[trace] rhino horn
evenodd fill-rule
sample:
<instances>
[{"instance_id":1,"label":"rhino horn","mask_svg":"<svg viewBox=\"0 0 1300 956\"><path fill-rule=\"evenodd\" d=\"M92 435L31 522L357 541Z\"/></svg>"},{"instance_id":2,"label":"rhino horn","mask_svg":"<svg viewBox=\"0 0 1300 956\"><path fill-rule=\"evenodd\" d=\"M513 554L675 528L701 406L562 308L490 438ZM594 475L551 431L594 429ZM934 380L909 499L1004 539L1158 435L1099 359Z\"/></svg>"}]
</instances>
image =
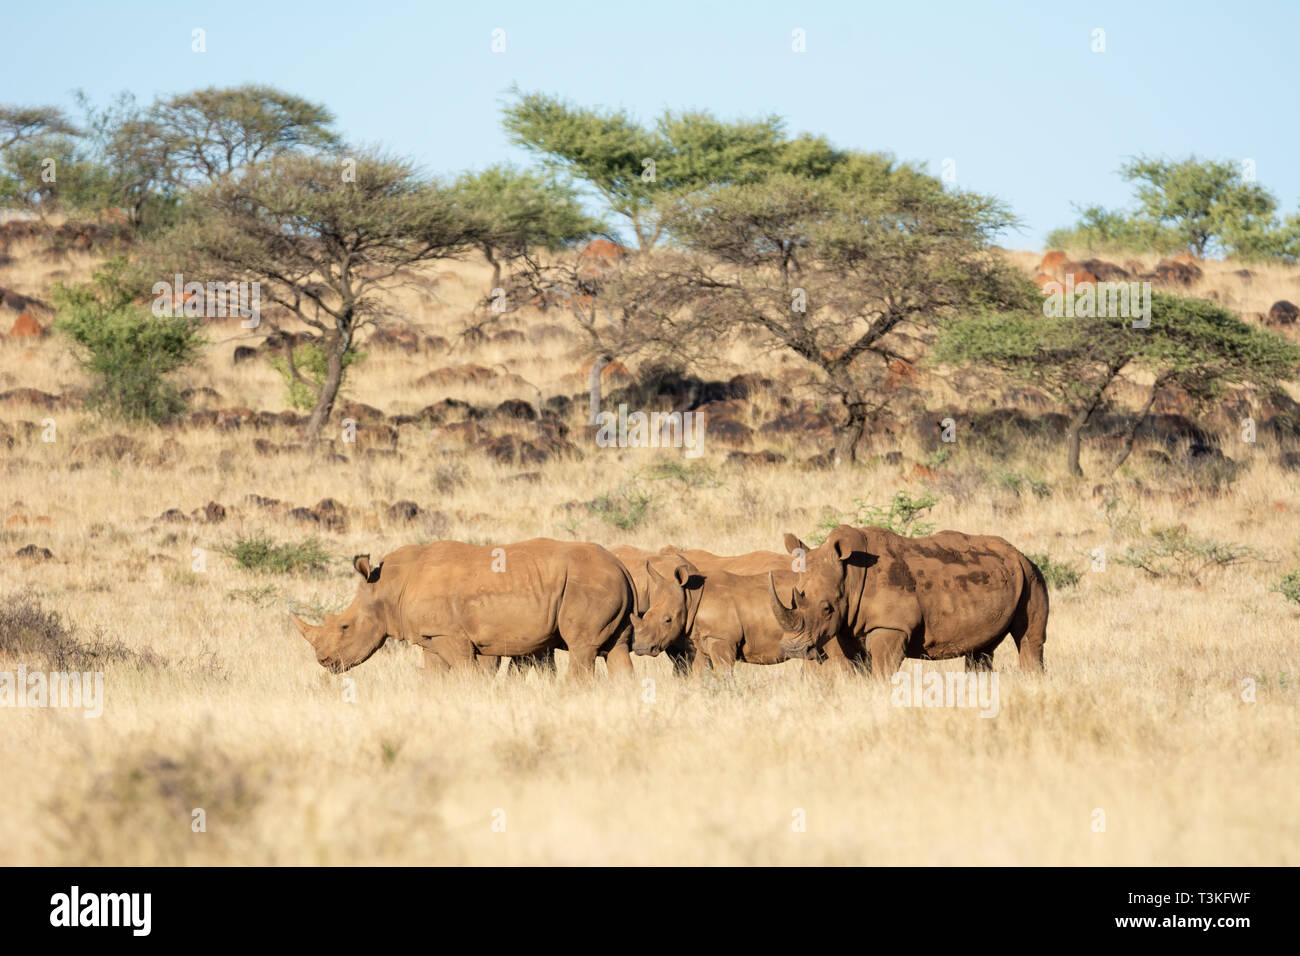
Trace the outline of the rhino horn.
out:
<instances>
[{"instance_id":1,"label":"rhino horn","mask_svg":"<svg viewBox=\"0 0 1300 956\"><path fill-rule=\"evenodd\" d=\"M773 573L769 571L768 576L772 609L776 619L783 631L794 632L799 630L801 623L799 617L792 608L786 607L777 593Z\"/></svg>"},{"instance_id":2,"label":"rhino horn","mask_svg":"<svg viewBox=\"0 0 1300 956\"><path fill-rule=\"evenodd\" d=\"M316 638L319 631L319 627L311 625L304 621L295 614L290 613L291 620L304 637L314 646L316 642Z\"/></svg>"}]
</instances>

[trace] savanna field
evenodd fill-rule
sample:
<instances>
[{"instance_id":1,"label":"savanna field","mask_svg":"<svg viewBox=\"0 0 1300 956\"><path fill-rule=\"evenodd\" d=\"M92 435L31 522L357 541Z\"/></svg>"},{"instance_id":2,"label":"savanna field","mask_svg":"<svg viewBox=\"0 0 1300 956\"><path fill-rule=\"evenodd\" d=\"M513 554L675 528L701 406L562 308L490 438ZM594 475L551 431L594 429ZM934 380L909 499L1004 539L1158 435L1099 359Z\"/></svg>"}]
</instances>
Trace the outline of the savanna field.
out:
<instances>
[{"instance_id":1,"label":"savanna field","mask_svg":"<svg viewBox=\"0 0 1300 956\"><path fill-rule=\"evenodd\" d=\"M284 381L238 322L212 321L201 363L184 378L192 411L182 424L157 428L101 420L77 399L89 383L63 336L0 338L0 669L103 671L103 716L52 708L0 708L0 862L7 864L1300 864L1295 808L1300 795L1300 610L1274 588L1300 564L1300 474L1267 431L1245 442L1232 414L1210 420L1235 476L1181 469L1147 440L1113 476L1103 440L1084 442L1084 478L1068 474L1059 435L1026 433L992 442L976 413L1014 403L1030 418L1042 411L1005 383L929 367L918 351L889 378L900 414L852 467L816 467L830 422L804 367L739 335L721 343L690 399L710 416L700 458L677 449L597 448L585 425L584 341L563 310L523 308L474 335L463 334L490 282L487 268L467 260L422 268L389 300L395 316L348 374L341 413L357 420L355 443L332 425L319 449L278 414L289 409ZM1045 677L1022 676L1010 640L996 652L999 710L892 707L889 685L787 663L681 680L664 658L635 658L635 681L580 684L540 674L427 674L416 649L393 641L346 675L327 674L288 619L291 610L313 621L345 607L357 589L350 557L443 538L493 545L537 536L657 548L670 543L728 554L779 548L786 531L809 539L891 501L933 501L917 520L970 533L999 535L1052 569ZM1300 293L1300 270L1206 261L1188 291L1252 316ZM0 288L44 303L54 281L85 281L101 256L14 244L0 270ZM606 407L673 408L682 388L656 403L648 368L617 362L605 370ZM1028 276L1038 274L1040 253L1007 254ZM262 545L285 548L282 567L255 554ZM956 441L926 426L952 415ZM1182 550L1153 552L1178 527ZM962 670L960 661L925 662L927 670Z\"/></svg>"}]
</instances>

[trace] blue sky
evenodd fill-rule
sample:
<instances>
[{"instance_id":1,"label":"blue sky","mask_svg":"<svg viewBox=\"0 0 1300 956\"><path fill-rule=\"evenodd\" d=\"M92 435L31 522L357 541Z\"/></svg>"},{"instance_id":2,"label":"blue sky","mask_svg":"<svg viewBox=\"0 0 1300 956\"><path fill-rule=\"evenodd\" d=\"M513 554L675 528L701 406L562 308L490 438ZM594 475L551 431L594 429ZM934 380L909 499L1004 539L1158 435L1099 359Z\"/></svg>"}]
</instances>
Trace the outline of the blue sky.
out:
<instances>
[{"instance_id":1,"label":"blue sky","mask_svg":"<svg viewBox=\"0 0 1300 956\"><path fill-rule=\"evenodd\" d=\"M557 93L584 104L625 107L646 121L667 108L707 108L724 117L782 114L792 130L822 133L840 146L891 152L940 172L945 158L954 160L957 185L998 195L1025 221L1025 230L1003 238L1011 248L1040 247L1048 230L1072 221L1071 201L1125 205L1131 192L1114 172L1126 157L1138 154L1253 159L1259 179L1291 213L1300 201L1300 3L998 3L698 3L428 3L342 2L98 3L64 0L56 5L9 3L2 17L10 41L0 64L0 102L71 104L70 90L82 87L99 103L125 88L142 98L211 85L266 82L328 105L350 141L383 144L441 175L527 156L507 144L498 119L508 86ZM191 52L191 30L206 30L206 53ZM806 30L806 53L790 49L795 28ZM506 52L492 53L492 30L505 30ZM1096 28L1105 30L1105 53L1091 52Z\"/></svg>"}]
</instances>

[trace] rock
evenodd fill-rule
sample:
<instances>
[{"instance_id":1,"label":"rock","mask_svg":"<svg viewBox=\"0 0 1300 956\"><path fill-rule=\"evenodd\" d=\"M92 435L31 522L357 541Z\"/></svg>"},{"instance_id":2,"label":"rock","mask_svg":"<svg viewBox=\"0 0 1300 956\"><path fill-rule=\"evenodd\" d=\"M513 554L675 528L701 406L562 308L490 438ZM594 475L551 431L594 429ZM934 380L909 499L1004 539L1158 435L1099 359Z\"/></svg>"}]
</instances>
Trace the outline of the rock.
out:
<instances>
[{"instance_id":1,"label":"rock","mask_svg":"<svg viewBox=\"0 0 1300 956\"><path fill-rule=\"evenodd\" d=\"M587 262L592 262L607 266L616 263L624 258L629 254L627 249L619 244L606 239L599 238L591 241L579 254L580 259Z\"/></svg>"},{"instance_id":2,"label":"rock","mask_svg":"<svg viewBox=\"0 0 1300 956\"><path fill-rule=\"evenodd\" d=\"M730 464L737 464L742 466L755 465L769 465L782 464L787 460L785 456L770 450L762 450L754 452L732 451L727 455L726 462Z\"/></svg>"},{"instance_id":3,"label":"rock","mask_svg":"<svg viewBox=\"0 0 1300 956\"><path fill-rule=\"evenodd\" d=\"M1039 273L1053 273L1059 270L1063 267L1067 260L1065 253L1061 251L1050 251L1045 254L1038 267Z\"/></svg>"},{"instance_id":4,"label":"rock","mask_svg":"<svg viewBox=\"0 0 1300 956\"><path fill-rule=\"evenodd\" d=\"M391 505L387 508L386 513L388 520L395 523L408 523L414 521L424 513L417 503L407 500L402 500Z\"/></svg>"},{"instance_id":5,"label":"rock","mask_svg":"<svg viewBox=\"0 0 1300 956\"><path fill-rule=\"evenodd\" d=\"M1271 306L1265 319L1265 324L1272 326L1294 326L1300 316L1300 309L1294 304L1286 300L1279 300Z\"/></svg>"},{"instance_id":6,"label":"rock","mask_svg":"<svg viewBox=\"0 0 1300 956\"><path fill-rule=\"evenodd\" d=\"M232 364L238 365L256 358L258 354L258 350L254 348L246 346L238 346L234 351L232 357Z\"/></svg>"},{"instance_id":7,"label":"rock","mask_svg":"<svg viewBox=\"0 0 1300 956\"><path fill-rule=\"evenodd\" d=\"M46 409L55 409L63 404L58 396L32 388L19 388L0 393L0 402L9 405L29 405Z\"/></svg>"},{"instance_id":8,"label":"rock","mask_svg":"<svg viewBox=\"0 0 1300 956\"><path fill-rule=\"evenodd\" d=\"M120 434L115 433L105 436L97 437L81 443L77 450L93 458L100 458L112 461L139 459L143 454L143 448L139 440Z\"/></svg>"},{"instance_id":9,"label":"rock","mask_svg":"<svg viewBox=\"0 0 1300 956\"><path fill-rule=\"evenodd\" d=\"M52 560L54 556L48 548L40 547L34 544L29 544L15 552L15 557L37 561Z\"/></svg>"},{"instance_id":10,"label":"rock","mask_svg":"<svg viewBox=\"0 0 1300 956\"><path fill-rule=\"evenodd\" d=\"M21 338L38 339L45 335L45 329L39 322L28 313L24 312L15 320L9 332L9 338Z\"/></svg>"},{"instance_id":11,"label":"rock","mask_svg":"<svg viewBox=\"0 0 1300 956\"><path fill-rule=\"evenodd\" d=\"M525 401L517 399L509 399L500 403L495 410L495 414L499 417L516 420L535 421L538 416L532 405Z\"/></svg>"},{"instance_id":12,"label":"rock","mask_svg":"<svg viewBox=\"0 0 1300 956\"><path fill-rule=\"evenodd\" d=\"M742 448L751 444L753 437L753 429L737 421L725 418L720 420L707 419L704 435L705 441L716 441L733 447ZM742 453L733 452L727 458L732 461L732 456Z\"/></svg>"},{"instance_id":13,"label":"rock","mask_svg":"<svg viewBox=\"0 0 1300 956\"><path fill-rule=\"evenodd\" d=\"M242 425L253 422L255 416L255 411L242 407L222 408L216 412L215 424L222 429L239 429Z\"/></svg>"},{"instance_id":14,"label":"rock","mask_svg":"<svg viewBox=\"0 0 1300 956\"><path fill-rule=\"evenodd\" d=\"M465 364L436 369L425 374L415 381L416 387L438 386L442 387L460 385L490 385L498 376L492 369L474 364Z\"/></svg>"},{"instance_id":15,"label":"rock","mask_svg":"<svg viewBox=\"0 0 1300 956\"><path fill-rule=\"evenodd\" d=\"M300 507L296 507L289 511L286 517L291 520L304 524L316 526L320 524L320 518L316 513L309 509Z\"/></svg>"},{"instance_id":16,"label":"rock","mask_svg":"<svg viewBox=\"0 0 1300 956\"><path fill-rule=\"evenodd\" d=\"M1092 281L1114 282L1129 281L1132 277L1130 272L1119 266L1103 260L1093 258L1081 262L1069 263L1065 266L1065 271L1076 273L1076 284L1082 280L1078 279L1079 274L1088 274L1094 277Z\"/></svg>"},{"instance_id":17,"label":"rock","mask_svg":"<svg viewBox=\"0 0 1300 956\"><path fill-rule=\"evenodd\" d=\"M1190 257L1180 256L1160 261L1155 268L1155 275L1158 281L1168 285L1189 286L1203 277L1203 271Z\"/></svg>"}]
</instances>

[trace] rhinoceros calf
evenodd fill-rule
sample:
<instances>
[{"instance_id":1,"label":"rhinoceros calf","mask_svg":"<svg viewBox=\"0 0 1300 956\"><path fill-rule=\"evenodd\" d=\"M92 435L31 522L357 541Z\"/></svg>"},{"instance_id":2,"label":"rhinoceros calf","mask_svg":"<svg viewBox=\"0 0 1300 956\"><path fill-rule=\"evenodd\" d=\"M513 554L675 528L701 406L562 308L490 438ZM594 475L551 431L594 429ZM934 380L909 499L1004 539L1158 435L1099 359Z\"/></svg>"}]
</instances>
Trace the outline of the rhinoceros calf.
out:
<instances>
[{"instance_id":1,"label":"rhinoceros calf","mask_svg":"<svg viewBox=\"0 0 1300 956\"><path fill-rule=\"evenodd\" d=\"M633 583L638 620L647 605L650 583L647 567L651 565L659 567L661 573L672 573L673 568L680 562L679 556L668 549L655 552L628 545L620 545L609 549L626 568ZM695 650L683 636L665 645L662 650L672 663L674 673L680 676L690 673Z\"/></svg>"},{"instance_id":2,"label":"rhinoceros calf","mask_svg":"<svg viewBox=\"0 0 1300 956\"><path fill-rule=\"evenodd\" d=\"M568 649L571 673L591 674L596 656L604 657L611 673L631 673L630 646L634 598L632 583L627 571L612 554L597 545L536 539L495 548L450 541L398 548L373 568L365 554L353 560L362 581L351 605L339 615L329 615L320 626L312 626L291 614L293 622L312 645L322 666L339 673L366 661L390 636L423 647L448 664L471 664L477 656L523 657L561 646Z\"/></svg>"},{"instance_id":3,"label":"rhinoceros calf","mask_svg":"<svg viewBox=\"0 0 1300 956\"><path fill-rule=\"evenodd\" d=\"M706 661L716 669L729 671L737 661L759 664L776 664L788 659L783 643L784 632L772 616L768 601L768 577L760 574L740 575L718 570L706 574L681 557L666 576L652 563L646 568L650 583L646 611L634 621L633 652L639 655L655 655L684 637L695 650L693 669L699 673ZM788 569L768 572L781 584L793 587L797 575Z\"/></svg>"},{"instance_id":4,"label":"rhinoceros calf","mask_svg":"<svg viewBox=\"0 0 1300 956\"><path fill-rule=\"evenodd\" d=\"M888 679L906 657L935 660L965 657L968 669L990 666L992 653L1009 632L1016 644L1022 670L1041 671L1049 607L1046 585L1040 570L1004 538L947 531L921 538L906 538L879 527L860 529L841 525L816 549L807 550L806 569L796 590L772 578L768 583L772 614L786 633L785 646L790 656L807 656L836 636L860 644L869 652L873 674ZM787 546L804 546L794 535L786 535ZM777 589L792 596L791 607L784 603Z\"/></svg>"},{"instance_id":5,"label":"rhinoceros calf","mask_svg":"<svg viewBox=\"0 0 1300 956\"><path fill-rule=\"evenodd\" d=\"M721 571L736 575L762 575L800 570L806 562L807 546L791 535L786 535L787 554L770 551L757 551L735 556L722 556L698 549L676 550L666 547L662 553L678 553L707 577L712 573ZM864 652L857 642L837 636L818 645L818 654L809 656L807 667L814 671L823 663L846 670L864 662Z\"/></svg>"}]
</instances>

